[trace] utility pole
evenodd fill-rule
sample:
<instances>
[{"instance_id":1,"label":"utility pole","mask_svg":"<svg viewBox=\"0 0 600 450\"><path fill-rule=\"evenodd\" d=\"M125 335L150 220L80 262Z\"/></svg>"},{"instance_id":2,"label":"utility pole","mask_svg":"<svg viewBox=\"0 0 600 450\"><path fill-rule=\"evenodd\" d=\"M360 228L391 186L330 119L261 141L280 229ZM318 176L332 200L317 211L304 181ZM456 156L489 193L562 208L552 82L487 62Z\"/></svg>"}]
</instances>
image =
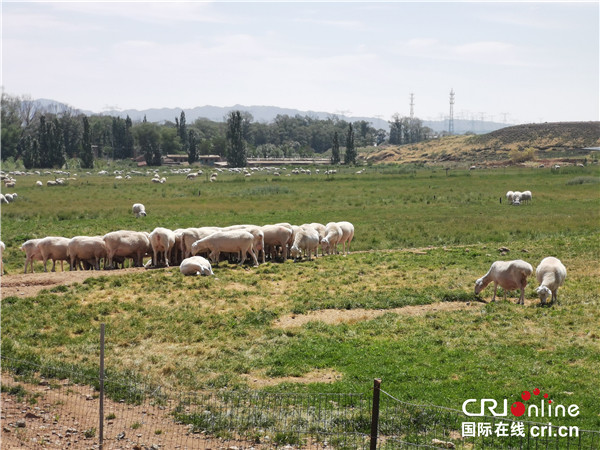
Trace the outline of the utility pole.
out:
<instances>
[{"instance_id":1,"label":"utility pole","mask_svg":"<svg viewBox=\"0 0 600 450\"><path fill-rule=\"evenodd\" d=\"M411 93L410 96L410 118L412 119L414 116L414 93Z\"/></svg>"},{"instance_id":2,"label":"utility pole","mask_svg":"<svg viewBox=\"0 0 600 450\"><path fill-rule=\"evenodd\" d=\"M452 135L454 134L454 112L455 94L453 90L454 89L451 89L450 94L450 100L449 105L450 103L449 118L449 134Z\"/></svg>"}]
</instances>

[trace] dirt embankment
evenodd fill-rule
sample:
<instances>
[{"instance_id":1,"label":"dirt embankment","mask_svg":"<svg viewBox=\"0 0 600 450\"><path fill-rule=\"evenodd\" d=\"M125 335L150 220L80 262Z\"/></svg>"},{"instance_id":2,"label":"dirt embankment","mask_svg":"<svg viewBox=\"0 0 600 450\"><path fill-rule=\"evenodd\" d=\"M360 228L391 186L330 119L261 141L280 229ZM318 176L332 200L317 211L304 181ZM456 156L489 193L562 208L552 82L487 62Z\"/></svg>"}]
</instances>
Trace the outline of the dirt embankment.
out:
<instances>
[{"instance_id":1,"label":"dirt embankment","mask_svg":"<svg viewBox=\"0 0 600 450\"><path fill-rule=\"evenodd\" d=\"M22 297L29 297L37 295L43 289L50 289L57 286L64 285L70 285L76 283L80 283L89 278L93 278L103 276L112 276L130 273L142 272L147 269L141 268L129 268L120 270L82 271L47 272L12 274L6 274L1 277L0 282L1 299L11 296Z\"/></svg>"}]
</instances>

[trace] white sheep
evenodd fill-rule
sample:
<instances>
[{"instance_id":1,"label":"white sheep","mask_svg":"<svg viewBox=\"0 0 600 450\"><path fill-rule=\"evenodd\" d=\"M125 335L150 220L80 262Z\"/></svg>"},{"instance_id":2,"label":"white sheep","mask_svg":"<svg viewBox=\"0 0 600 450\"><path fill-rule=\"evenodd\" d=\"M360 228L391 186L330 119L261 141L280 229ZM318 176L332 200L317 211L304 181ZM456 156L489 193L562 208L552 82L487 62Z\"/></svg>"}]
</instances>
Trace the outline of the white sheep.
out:
<instances>
[{"instance_id":1,"label":"white sheep","mask_svg":"<svg viewBox=\"0 0 600 450\"><path fill-rule=\"evenodd\" d=\"M52 267L51 271L55 272L56 261L60 261L61 265L61 270L64 271L63 261L69 261L68 252L68 245L71 239L63 237L50 236L42 239L37 244L41 254L45 272L47 272L47 262L50 258L52 261Z\"/></svg>"},{"instance_id":2,"label":"white sheep","mask_svg":"<svg viewBox=\"0 0 600 450\"><path fill-rule=\"evenodd\" d=\"M70 270L77 270L78 266L83 262L96 270L100 270L100 261L106 258L107 254L106 245L102 236L74 236L68 244L68 254L70 262Z\"/></svg>"},{"instance_id":3,"label":"white sheep","mask_svg":"<svg viewBox=\"0 0 600 450\"><path fill-rule=\"evenodd\" d=\"M350 243L352 242L354 235L354 227L352 223L345 221L337 222L337 224L341 229L343 234L341 238L338 243L342 245L344 254L347 255L350 250ZM347 243L347 248L345 247Z\"/></svg>"},{"instance_id":4,"label":"white sheep","mask_svg":"<svg viewBox=\"0 0 600 450\"><path fill-rule=\"evenodd\" d=\"M319 241L319 234L317 230L311 226L307 225L304 225L297 228L294 234L294 241L290 251L291 256L296 260L301 257L303 252L307 255L308 260L311 260L311 253L314 252L316 258L317 257Z\"/></svg>"},{"instance_id":5,"label":"white sheep","mask_svg":"<svg viewBox=\"0 0 600 450\"><path fill-rule=\"evenodd\" d=\"M142 216L146 216L147 214L145 210L145 206L143 204L139 203L134 203L132 207L132 211L134 215L138 218Z\"/></svg>"},{"instance_id":6,"label":"white sheep","mask_svg":"<svg viewBox=\"0 0 600 450\"><path fill-rule=\"evenodd\" d=\"M42 258L38 244L41 239L30 239L21 245L20 250L26 253L26 257L24 269L24 273L27 273L27 269L30 264L31 266L31 272L34 273L34 260L42 260Z\"/></svg>"},{"instance_id":7,"label":"white sheep","mask_svg":"<svg viewBox=\"0 0 600 450\"><path fill-rule=\"evenodd\" d=\"M526 190L528 191L523 191L521 194L520 200L523 202L529 203L532 199L532 195L531 191L530 191Z\"/></svg>"},{"instance_id":8,"label":"white sheep","mask_svg":"<svg viewBox=\"0 0 600 450\"><path fill-rule=\"evenodd\" d=\"M149 237L153 252L153 265L157 267L162 265L168 267L170 263L168 259L171 251L175 244L176 237L174 232L169 229L161 227L157 227L150 233Z\"/></svg>"},{"instance_id":9,"label":"white sheep","mask_svg":"<svg viewBox=\"0 0 600 450\"><path fill-rule=\"evenodd\" d=\"M260 228L263 232L264 240L263 263L267 247L271 252L271 257L273 261L277 253L277 247L281 247L282 255L284 261L288 258L287 245L293 233L291 228L283 225L266 225Z\"/></svg>"},{"instance_id":10,"label":"white sheep","mask_svg":"<svg viewBox=\"0 0 600 450\"><path fill-rule=\"evenodd\" d=\"M135 267L143 267L143 257L152 251L152 249L149 238L149 233L126 230L117 230L119 231L110 232L104 235L103 239L106 244L107 252L107 258L105 264L105 268L114 268L113 263L116 258L133 258Z\"/></svg>"},{"instance_id":11,"label":"white sheep","mask_svg":"<svg viewBox=\"0 0 600 450\"><path fill-rule=\"evenodd\" d=\"M192 246L192 253L193 255L206 250L210 251L209 259L218 264L221 251L222 252L241 254L240 265L244 263L247 252L251 255L255 267L259 265L253 246L255 238L250 232L243 230L230 230L228 231L219 231L195 242Z\"/></svg>"},{"instance_id":12,"label":"white sheep","mask_svg":"<svg viewBox=\"0 0 600 450\"><path fill-rule=\"evenodd\" d=\"M518 206L521 204L521 200L522 194L520 191L514 191L513 194L512 205L517 206Z\"/></svg>"},{"instance_id":13,"label":"white sheep","mask_svg":"<svg viewBox=\"0 0 600 450\"><path fill-rule=\"evenodd\" d=\"M567 273L565 266L561 262L560 260L554 257L545 257L540 263L536 269L536 278L540 285L536 290L536 291L540 298L542 305L546 303L547 298L551 295L551 303L558 302L557 297L558 288L564 283Z\"/></svg>"},{"instance_id":14,"label":"white sheep","mask_svg":"<svg viewBox=\"0 0 600 450\"><path fill-rule=\"evenodd\" d=\"M508 204L512 204L513 200L514 192L512 191L507 191L506 196L508 203Z\"/></svg>"},{"instance_id":15,"label":"white sheep","mask_svg":"<svg viewBox=\"0 0 600 450\"><path fill-rule=\"evenodd\" d=\"M494 302L496 297L497 287L499 284L504 290L504 298L506 301L506 291L520 289L520 298L518 303L524 305L524 291L527 284L527 278L532 275L533 269L530 264L522 260L514 260L512 261L497 261L492 264L487 274L477 280L475 284L475 294L477 295L489 284L494 281L494 294L491 301Z\"/></svg>"},{"instance_id":16,"label":"white sheep","mask_svg":"<svg viewBox=\"0 0 600 450\"><path fill-rule=\"evenodd\" d=\"M183 260L180 265L180 272L184 275L188 276L193 275L205 275L207 276L214 275L210 262L206 258L199 256L193 256Z\"/></svg>"},{"instance_id":17,"label":"white sheep","mask_svg":"<svg viewBox=\"0 0 600 450\"><path fill-rule=\"evenodd\" d=\"M323 253L332 254L330 253L338 254L337 244L341 240L343 236L343 232L341 228L336 222L331 222L326 225L325 230L325 237L321 241L321 245Z\"/></svg>"}]
</instances>

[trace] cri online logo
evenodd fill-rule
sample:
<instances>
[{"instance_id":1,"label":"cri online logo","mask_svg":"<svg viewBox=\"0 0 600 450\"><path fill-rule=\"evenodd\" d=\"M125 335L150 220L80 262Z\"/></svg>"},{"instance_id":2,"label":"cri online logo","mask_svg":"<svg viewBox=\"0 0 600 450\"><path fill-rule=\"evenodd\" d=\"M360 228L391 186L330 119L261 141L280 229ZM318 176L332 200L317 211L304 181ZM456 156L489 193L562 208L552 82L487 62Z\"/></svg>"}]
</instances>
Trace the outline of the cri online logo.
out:
<instances>
[{"instance_id":1,"label":"cri online logo","mask_svg":"<svg viewBox=\"0 0 600 450\"><path fill-rule=\"evenodd\" d=\"M566 417L568 415L572 417L579 415L579 407L573 404L566 407L560 404L554 405L548 394L541 394L539 406L531 402L527 407L522 401L517 401L512 404L509 411L516 417L522 417L526 412L528 417ZM469 399L464 402L462 408L464 413L468 416L484 416L487 409L491 415L503 417L508 415L508 400L504 398L503 405L503 409L497 412L498 402L494 399L486 399L480 399L480 408L479 412L469 412L466 407L472 403L476 403L477 399ZM521 394L521 399L525 402L529 401L533 396L538 397L541 393L540 389L536 388L531 392L524 390Z\"/></svg>"}]
</instances>

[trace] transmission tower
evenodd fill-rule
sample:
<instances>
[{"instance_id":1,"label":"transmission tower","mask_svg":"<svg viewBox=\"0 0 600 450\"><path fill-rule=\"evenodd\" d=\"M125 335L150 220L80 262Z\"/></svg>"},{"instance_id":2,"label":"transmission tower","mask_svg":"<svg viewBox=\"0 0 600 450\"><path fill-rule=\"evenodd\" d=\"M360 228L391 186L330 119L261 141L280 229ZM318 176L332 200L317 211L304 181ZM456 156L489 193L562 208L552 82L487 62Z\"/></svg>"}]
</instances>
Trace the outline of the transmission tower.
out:
<instances>
[{"instance_id":1,"label":"transmission tower","mask_svg":"<svg viewBox=\"0 0 600 450\"><path fill-rule=\"evenodd\" d=\"M451 89L450 94L450 100L449 105L450 103L449 116L449 134L452 135L454 134L454 107L455 99L454 101L455 94L453 90L454 89Z\"/></svg>"},{"instance_id":2,"label":"transmission tower","mask_svg":"<svg viewBox=\"0 0 600 450\"><path fill-rule=\"evenodd\" d=\"M412 119L414 116L414 95L412 92L410 95L410 118Z\"/></svg>"}]
</instances>

